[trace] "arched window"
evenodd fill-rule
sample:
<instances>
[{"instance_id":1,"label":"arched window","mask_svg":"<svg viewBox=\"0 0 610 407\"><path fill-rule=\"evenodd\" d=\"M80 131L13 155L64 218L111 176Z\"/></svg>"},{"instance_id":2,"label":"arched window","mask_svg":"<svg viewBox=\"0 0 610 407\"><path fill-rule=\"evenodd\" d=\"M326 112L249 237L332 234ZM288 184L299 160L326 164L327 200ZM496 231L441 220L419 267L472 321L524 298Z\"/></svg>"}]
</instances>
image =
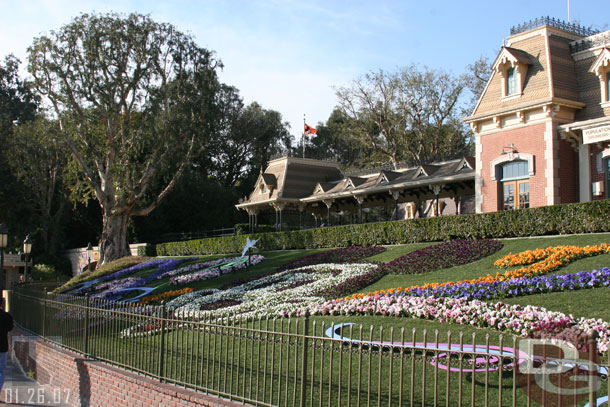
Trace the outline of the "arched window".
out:
<instances>
[{"instance_id":1,"label":"arched window","mask_svg":"<svg viewBox=\"0 0 610 407\"><path fill-rule=\"evenodd\" d=\"M508 162L497 167L497 173L496 177L499 181L499 202L501 202L501 210L507 210L529 208L530 199L529 188L529 178L528 161L516 160Z\"/></svg>"}]
</instances>

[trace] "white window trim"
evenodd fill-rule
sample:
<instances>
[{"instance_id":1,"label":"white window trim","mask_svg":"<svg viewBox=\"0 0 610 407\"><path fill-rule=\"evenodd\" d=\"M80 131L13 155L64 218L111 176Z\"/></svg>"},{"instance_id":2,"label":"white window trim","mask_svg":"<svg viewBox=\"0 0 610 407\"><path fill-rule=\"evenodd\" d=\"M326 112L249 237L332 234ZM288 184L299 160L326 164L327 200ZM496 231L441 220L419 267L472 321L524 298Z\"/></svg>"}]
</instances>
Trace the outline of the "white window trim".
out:
<instances>
[{"instance_id":1,"label":"white window trim","mask_svg":"<svg viewBox=\"0 0 610 407\"><path fill-rule=\"evenodd\" d=\"M502 77L502 96L501 101L507 101L520 98L523 94L525 80L528 68L527 64L519 61L504 48L493 66L494 71ZM509 68L514 68L514 73L516 76L517 91L508 95L507 73Z\"/></svg>"},{"instance_id":2,"label":"white window trim","mask_svg":"<svg viewBox=\"0 0 610 407\"><path fill-rule=\"evenodd\" d=\"M610 75L610 52L608 48L604 48L599 56L595 62L590 69L589 72L595 73L598 77L600 82L601 91L600 93L601 99L600 103L602 108L610 107L610 94L608 94L608 75Z\"/></svg>"},{"instance_id":3,"label":"white window trim","mask_svg":"<svg viewBox=\"0 0 610 407\"><path fill-rule=\"evenodd\" d=\"M508 153L510 154L503 155L491 161L490 166L491 181L497 181L496 176L496 171L497 167L503 164L517 160L526 161L528 162L528 173L530 177L535 175L535 156L531 154L525 153Z\"/></svg>"}]
</instances>

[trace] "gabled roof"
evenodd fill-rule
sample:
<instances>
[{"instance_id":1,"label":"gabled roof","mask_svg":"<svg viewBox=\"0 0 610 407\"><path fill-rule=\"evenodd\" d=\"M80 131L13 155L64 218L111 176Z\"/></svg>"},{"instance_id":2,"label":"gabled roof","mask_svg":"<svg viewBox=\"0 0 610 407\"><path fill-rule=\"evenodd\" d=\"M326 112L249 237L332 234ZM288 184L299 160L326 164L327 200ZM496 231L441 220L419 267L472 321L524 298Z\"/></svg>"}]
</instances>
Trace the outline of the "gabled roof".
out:
<instances>
[{"instance_id":1,"label":"gabled roof","mask_svg":"<svg viewBox=\"0 0 610 407\"><path fill-rule=\"evenodd\" d=\"M499 66L504 64L510 62L512 66L518 63L529 65L533 64L527 52L519 49L504 46L501 50L495 61L493 66L493 70L497 72Z\"/></svg>"},{"instance_id":2,"label":"gabled roof","mask_svg":"<svg viewBox=\"0 0 610 407\"><path fill-rule=\"evenodd\" d=\"M454 170L454 172L459 172L467 170L473 170L475 167L475 162L474 157L463 157L457 164Z\"/></svg>"},{"instance_id":3,"label":"gabled roof","mask_svg":"<svg viewBox=\"0 0 610 407\"><path fill-rule=\"evenodd\" d=\"M379 173L375 183L378 184L388 183L391 182L401 175L399 172L383 170Z\"/></svg>"},{"instance_id":4,"label":"gabled roof","mask_svg":"<svg viewBox=\"0 0 610 407\"><path fill-rule=\"evenodd\" d=\"M433 165L429 165L423 164L425 165L421 165L416 169L415 173L412 178L415 179L423 177L428 177L432 175L438 170L439 166Z\"/></svg>"},{"instance_id":5,"label":"gabled roof","mask_svg":"<svg viewBox=\"0 0 610 407\"><path fill-rule=\"evenodd\" d=\"M267 187L275 187L276 185L276 176L273 174L263 173L261 176L263 181Z\"/></svg>"},{"instance_id":6,"label":"gabled roof","mask_svg":"<svg viewBox=\"0 0 610 407\"><path fill-rule=\"evenodd\" d=\"M320 182L316 184L316 185L313 192L314 195L321 194L325 193L332 189L336 184L337 183L324 182Z\"/></svg>"},{"instance_id":7,"label":"gabled roof","mask_svg":"<svg viewBox=\"0 0 610 407\"><path fill-rule=\"evenodd\" d=\"M439 184L457 182L473 182L475 175L475 162L474 157L462 157L464 158L439 163L427 164L417 167L399 169L394 171L383 170L363 177L351 176L332 184L330 189L324 187L322 191L317 189L315 193L300 200L305 203L317 202L326 199L332 199L350 197L357 195L381 194L394 190L417 188L431 184ZM351 181L353 188L346 188ZM388 182L379 182L384 179Z\"/></svg>"},{"instance_id":8,"label":"gabled roof","mask_svg":"<svg viewBox=\"0 0 610 407\"><path fill-rule=\"evenodd\" d=\"M357 177L353 176L350 176L345 179L345 187L348 188L355 188L366 182L366 178Z\"/></svg>"},{"instance_id":9,"label":"gabled roof","mask_svg":"<svg viewBox=\"0 0 610 407\"><path fill-rule=\"evenodd\" d=\"M597 76L601 76L602 71L610 65L610 49L606 47L602 50L589 70L589 72L595 73Z\"/></svg>"},{"instance_id":10,"label":"gabled roof","mask_svg":"<svg viewBox=\"0 0 610 407\"><path fill-rule=\"evenodd\" d=\"M315 187L320 183L324 183L324 193L330 186L325 184L333 180L339 180L343 178L338 163L292 157L285 157L269 161L268 165L264 172L260 174L255 184L255 189L247 199L241 201L236 207L241 208L256 206L262 207L278 201L287 202L297 202L302 198L311 195ZM268 187L268 191L261 193L260 187L261 183Z\"/></svg>"},{"instance_id":11,"label":"gabled roof","mask_svg":"<svg viewBox=\"0 0 610 407\"><path fill-rule=\"evenodd\" d=\"M570 44L576 37L583 38L579 35L568 35L561 30L545 24L528 31L511 36L507 40L507 45L502 48L494 62L492 74L478 102L470 116L463 118L467 122L474 122L530 109L536 109L555 103L576 110L577 119L586 118L600 109L586 109L597 96L590 90L599 86L588 78L582 65L590 66L590 59L571 54ZM502 71L501 67L508 62L513 66L521 64L526 68L524 76L520 76L521 84L521 94L505 96Z\"/></svg>"}]
</instances>

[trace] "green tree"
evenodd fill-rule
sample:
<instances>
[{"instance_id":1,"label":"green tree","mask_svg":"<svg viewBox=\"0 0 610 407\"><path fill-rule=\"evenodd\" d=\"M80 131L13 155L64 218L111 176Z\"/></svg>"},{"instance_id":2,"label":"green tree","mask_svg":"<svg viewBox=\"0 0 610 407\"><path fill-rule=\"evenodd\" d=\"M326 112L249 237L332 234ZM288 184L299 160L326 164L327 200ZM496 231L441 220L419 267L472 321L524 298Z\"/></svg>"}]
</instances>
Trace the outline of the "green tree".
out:
<instances>
[{"instance_id":1,"label":"green tree","mask_svg":"<svg viewBox=\"0 0 610 407\"><path fill-rule=\"evenodd\" d=\"M306 144L306 157L323 160L331 160L339 162L346 168L352 168L365 166L371 164L372 156L374 150L369 146L363 143L354 143L350 137L343 136L350 131L351 120L341 109L334 109L326 122L327 123L318 123L316 127L317 131ZM295 156L302 152L302 144L299 143L294 152Z\"/></svg>"},{"instance_id":2,"label":"green tree","mask_svg":"<svg viewBox=\"0 0 610 407\"><path fill-rule=\"evenodd\" d=\"M127 15L112 14L83 14L59 30L35 39L29 49L29 71L34 78L34 86L55 111L64 143L68 146L82 173L82 182L92 191L102 210L101 264L130 254L127 241L127 227L130 217L149 215L171 191L198 148L207 144L209 133L209 114L217 86L216 70L219 65L211 52L196 45L191 37L180 32L173 25L153 22L148 16L133 14Z\"/></svg>"},{"instance_id":3,"label":"green tree","mask_svg":"<svg viewBox=\"0 0 610 407\"><path fill-rule=\"evenodd\" d=\"M0 135L5 136L12 131L15 126L34 119L37 108L36 99L30 88L19 76L18 71L20 61L11 54L4 59L4 64L0 64Z\"/></svg>"},{"instance_id":4,"label":"green tree","mask_svg":"<svg viewBox=\"0 0 610 407\"><path fill-rule=\"evenodd\" d=\"M288 123L282 121L282 115L277 111L265 109L255 101L245 108L235 88L224 86L217 101L218 117L214 140L211 144L207 159L212 163L211 173L224 187L231 187L240 181L253 183L260 170L265 168L268 161L274 156L289 151L292 143Z\"/></svg>"},{"instance_id":5,"label":"green tree","mask_svg":"<svg viewBox=\"0 0 610 407\"><path fill-rule=\"evenodd\" d=\"M12 153L6 143L12 138L12 134L15 128L20 125L34 119L37 108L36 99L27 83L20 78L18 73L20 61L11 54L4 59L4 63L0 62L0 147L0 169L0 223L6 223L10 231L9 238L11 247L21 242L17 238L22 239L29 225L24 225L22 221L29 219L28 208L24 205L22 197L25 192L24 185L20 183L9 169L8 160Z\"/></svg>"},{"instance_id":6,"label":"green tree","mask_svg":"<svg viewBox=\"0 0 610 407\"><path fill-rule=\"evenodd\" d=\"M421 70L412 65L393 72L382 71L370 72L355 81L348 87L339 88L336 92L340 109L350 120L345 136L357 142L370 145L380 154L395 165L400 161L405 161L415 164L420 164L455 156L468 150L469 139L457 116L457 105L464 86L462 80L442 71L425 68Z\"/></svg>"},{"instance_id":7,"label":"green tree","mask_svg":"<svg viewBox=\"0 0 610 407\"><path fill-rule=\"evenodd\" d=\"M10 170L15 177L24 187L20 201L30 213L22 222L27 222L26 227L40 238L37 242L37 251L49 254L56 253L60 245L60 240L63 231L62 224L67 213L68 200L65 191L64 175L68 165L68 157L60 143L60 135L58 123L40 116L33 121L19 125L8 138L6 145L10 153L7 158Z\"/></svg>"}]
</instances>

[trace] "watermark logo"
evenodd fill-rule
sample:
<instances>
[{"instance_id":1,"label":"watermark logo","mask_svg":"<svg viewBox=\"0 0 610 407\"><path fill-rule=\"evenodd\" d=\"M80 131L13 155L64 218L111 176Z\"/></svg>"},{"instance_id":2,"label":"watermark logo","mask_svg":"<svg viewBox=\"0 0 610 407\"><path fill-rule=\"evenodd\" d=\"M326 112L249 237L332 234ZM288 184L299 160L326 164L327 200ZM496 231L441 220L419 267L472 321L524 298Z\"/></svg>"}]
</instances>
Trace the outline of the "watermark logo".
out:
<instances>
[{"instance_id":1,"label":"watermark logo","mask_svg":"<svg viewBox=\"0 0 610 407\"><path fill-rule=\"evenodd\" d=\"M27 378L37 381L40 384L52 384L53 380L53 376L45 369L38 365L37 360L37 353L35 343L41 341L41 338L36 336L13 336L11 339L11 348L14 354L19 361L20 366ZM49 337L48 339L56 343L61 343L61 337Z\"/></svg>"},{"instance_id":2,"label":"watermark logo","mask_svg":"<svg viewBox=\"0 0 610 407\"><path fill-rule=\"evenodd\" d=\"M2 396L5 403L12 404L36 406L48 406L65 405L69 403L71 394L70 389L64 388L54 385L55 380L52 374L37 363L38 358L36 342L40 342L42 338L35 336L11 336L11 349L25 377L31 381L20 381L16 383L8 380L2 390ZM61 337L48 337L48 339L55 343L61 343Z\"/></svg>"},{"instance_id":3,"label":"watermark logo","mask_svg":"<svg viewBox=\"0 0 610 407\"><path fill-rule=\"evenodd\" d=\"M601 387L601 374L598 356L594 341L590 342L588 346L580 346L580 349L572 343L561 339L522 339L519 344L519 354L528 356L520 356L518 363L517 378L520 386L531 400L550 407L570 405L575 405L584 400L588 400L590 394L595 394Z\"/></svg>"}]
</instances>

